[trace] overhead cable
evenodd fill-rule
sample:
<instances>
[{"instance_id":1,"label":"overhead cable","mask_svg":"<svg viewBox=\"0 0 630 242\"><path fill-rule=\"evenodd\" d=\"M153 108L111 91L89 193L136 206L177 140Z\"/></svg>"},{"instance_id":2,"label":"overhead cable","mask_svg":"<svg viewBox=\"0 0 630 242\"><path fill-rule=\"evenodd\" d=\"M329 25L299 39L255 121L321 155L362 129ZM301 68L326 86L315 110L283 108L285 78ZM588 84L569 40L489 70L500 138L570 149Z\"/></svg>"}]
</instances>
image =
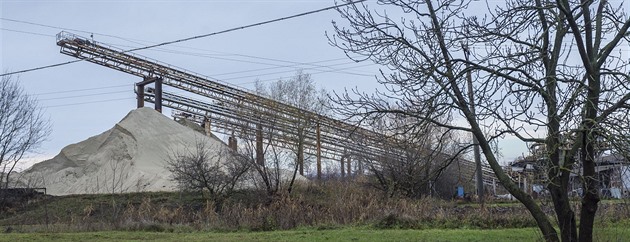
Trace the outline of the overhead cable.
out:
<instances>
[{"instance_id":1,"label":"overhead cable","mask_svg":"<svg viewBox=\"0 0 630 242\"><path fill-rule=\"evenodd\" d=\"M256 23L211 33L172 41L165 42L157 44L132 49L120 52L125 53L142 50L173 44L207 37L250 28L263 25L286 20L304 16L329 10L366 1L367 0L358 0L343 4L310 11L297 14ZM80 59L77 60L50 65L6 73L0 74L0 76L4 76L28 72L44 69L65 65L74 63L89 59Z\"/></svg>"}]
</instances>

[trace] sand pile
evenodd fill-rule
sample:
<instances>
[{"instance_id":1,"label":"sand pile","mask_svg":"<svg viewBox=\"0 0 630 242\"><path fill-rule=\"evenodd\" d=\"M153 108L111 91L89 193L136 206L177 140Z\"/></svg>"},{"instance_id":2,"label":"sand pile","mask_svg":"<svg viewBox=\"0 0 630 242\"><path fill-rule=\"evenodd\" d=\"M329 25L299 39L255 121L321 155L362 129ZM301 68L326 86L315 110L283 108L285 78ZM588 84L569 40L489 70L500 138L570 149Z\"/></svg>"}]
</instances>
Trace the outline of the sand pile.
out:
<instances>
[{"instance_id":1,"label":"sand pile","mask_svg":"<svg viewBox=\"0 0 630 242\"><path fill-rule=\"evenodd\" d=\"M150 108L141 108L132 111L111 129L78 143L69 145L62 149L58 155L51 159L38 163L23 173L29 179L29 186L46 187L48 194L57 195L93 193L129 192L152 191L171 191L176 189L175 185L170 179L170 173L166 167L166 159L174 152L181 152L187 147L193 147L196 141L203 140L208 143L206 147L217 151L227 147L224 143L214 137L210 138L188 127L181 125L174 121Z\"/></svg>"}]
</instances>

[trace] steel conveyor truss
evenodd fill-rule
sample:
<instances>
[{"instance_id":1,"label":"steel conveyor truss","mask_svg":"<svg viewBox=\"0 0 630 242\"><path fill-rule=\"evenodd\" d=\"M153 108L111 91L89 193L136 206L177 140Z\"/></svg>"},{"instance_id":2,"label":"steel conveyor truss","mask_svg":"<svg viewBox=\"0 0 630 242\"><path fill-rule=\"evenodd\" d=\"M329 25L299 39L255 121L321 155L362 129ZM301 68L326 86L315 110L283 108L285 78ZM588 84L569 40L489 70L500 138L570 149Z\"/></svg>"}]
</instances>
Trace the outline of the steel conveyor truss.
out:
<instances>
[{"instance_id":1,"label":"steel conveyor truss","mask_svg":"<svg viewBox=\"0 0 630 242\"><path fill-rule=\"evenodd\" d=\"M295 107L210 78L205 76L101 43L66 32L62 32L57 35L57 43L61 48L61 53L130 74L144 79L159 78L162 84L204 97L208 101L202 101L162 91L160 104L195 116L199 119L211 119L213 131L226 134L238 133L242 137L255 138L257 128L261 127L274 142L288 148L294 147L297 143L294 137L303 127L305 136L305 153L318 156L318 164L321 157L336 159L344 156L358 154L372 158L398 156L402 153L385 145L390 138L373 131L343 122L329 117ZM141 99L155 103L156 96L152 88ZM492 174L487 165L484 169L484 176L489 179ZM465 166L474 168L474 163L466 161ZM295 124L305 124L300 126Z\"/></svg>"}]
</instances>

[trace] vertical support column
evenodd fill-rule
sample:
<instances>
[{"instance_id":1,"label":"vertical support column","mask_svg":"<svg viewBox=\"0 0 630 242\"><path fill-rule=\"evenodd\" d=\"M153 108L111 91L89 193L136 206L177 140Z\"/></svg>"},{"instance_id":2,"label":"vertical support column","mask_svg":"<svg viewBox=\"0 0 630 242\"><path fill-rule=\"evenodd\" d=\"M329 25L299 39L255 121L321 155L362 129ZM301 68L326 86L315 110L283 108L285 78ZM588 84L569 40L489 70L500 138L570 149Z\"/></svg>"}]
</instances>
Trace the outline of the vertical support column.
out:
<instances>
[{"instance_id":1,"label":"vertical support column","mask_svg":"<svg viewBox=\"0 0 630 242\"><path fill-rule=\"evenodd\" d=\"M345 176L345 164L344 166L345 155L341 157L340 164L340 174L343 179Z\"/></svg>"},{"instance_id":2,"label":"vertical support column","mask_svg":"<svg viewBox=\"0 0 630 242\"><path fill-rule=\"evenodd\" d=\"M358 159L357 162L357 170L358 168L357 174L359 175L363 175L363 165L361 159Z\"/></svg>"},{"instance_id":3,"label":"vertical support column","mask_svg":"<svg viewBox=\"0 0 630 242\"><path fill-rule=\"evenodd\" d=\"M297 163L298 161L299 174L303 176L304 174L304 142L301 140L300 139L298 146Z\"/></svg>"},{"instance_id":4,"label":"vertical support column","mask_svg":"<svg viewBox=\"0 0 630 242\"><path fill-rule=\"evenodd\" d=\"M156 110L161 113L162 111L162 78L157 78L155 81L155 110Z\"/></svg>"},{"instance_id":5,"label":"vertical support column","mask_svg":"<svg viewBox=\"0 0 630 242\"><path fill-rule=\"evenodd\" d=\"M233 135L228 138L228 146L232 151L236 152L237 150L237 140Z\"/></svg>"},{"instance_id":6,"label":"vertical support column","mask_svg":"<svg viewBox=\"0 0 630 242\"><path fill-rule=\"evenodd\" d=\"M347 166L347 176L350 178L352 176L351 163L351 157L352 156L348 155L346 160Z\"/></svg>"},{"instance_id":7,"label":"vertical support column","mask_svg":"<svg viewBox=\"0 0 630 242\"><path fill-rule=\"evenodd\" d=\"M261 166L264 165L264 161L263 144L262 125L261 124L257 124L256 129L256 163Z\"/></svg>"},{"instance_id":8,"label":"vertical support column","mask_svg":"<svg viewBox=\"0 0 630 242\"><path fill-rule=\"evenodd\" d=\"M205 134L210 137L211 135L211 121L209 117L204 117L204 122L203 126Z\"/></svg>"},{"instance_id":9,"label":"vertical support column","mask_svg":"<svg viewBox=\"0 0 630 242\"><path fill-rule=\"evenodd\" d=\"M146 85L139 83L136 84L137 104L137 108L141 108L144 107L144 86Z\"/></svg>"},{"instance_id":10,"label":"vertical support column","mask_svg":"<svg viewBox=\"0 0 630 242\"><path fill-rule=\"evenodd\" d=\"M320 181L322 176L321 171L321 146L320 127L319 123L317 123L316 130L316 141L317 159L316 163L317 169L317 177Z\"/></svg>"}]
</instances>

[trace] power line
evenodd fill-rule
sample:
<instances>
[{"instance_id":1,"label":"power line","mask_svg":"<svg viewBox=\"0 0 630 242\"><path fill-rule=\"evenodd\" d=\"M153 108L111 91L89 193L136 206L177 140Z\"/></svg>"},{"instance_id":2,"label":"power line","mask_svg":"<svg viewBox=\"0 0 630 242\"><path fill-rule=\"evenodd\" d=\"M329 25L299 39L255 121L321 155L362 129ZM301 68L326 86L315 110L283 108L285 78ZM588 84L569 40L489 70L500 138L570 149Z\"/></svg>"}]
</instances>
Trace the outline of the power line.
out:
<instances>
[{"instance_id":1,"label":"power line","mask_svg":"<svg viewBox=\"0 0 630 242\"><path fill-rule=\"evenodd\" d=\"M335 69L329 65L319 65L315 63L331 62L341 60L347 60L347 58L340 58L325 60L310 62L299 62L270 58L230 53L225 53L225 55L231 55L264 60L286 63L290 63L292 65L282 65L253 61L249 61L237 59L212 56L210 55L198 52L190 52L166 49L162 48L151 49L151 50L160 52L190 56L215 59L239 62L266 65L274 66L273 67L225 73L217 74L212 76L220 76L252 72L275 69L296 67L302 65L314 66L317 67ZM0 30L8 31L41 36L55 38L55 35L51 35L40 33L25 31L2 28ZM341 73L362 76L368 76L365 74L346 72L339 72ZM115 44L111 44L114 46L136 48L134 46ZM337 65L343 65L355 62L345 62ZM206 51L211 51L197 48L191 48ZM316 68L307 68L311 70ZM65 29L60 27L59 27L59 29ZM125 38L119 37L117 37L123 39Z\"/></svg>"},{"instance_id":2,"label":"power line","mask_svg":"<svg viewBox=\"0 0 630 242\"><path fill-rule=\"evenodd\" d=\"M0 74L0 76L5 76L22 73L34 71L38 70L51 68L59 66L61 66L78 62L85 60L83 59L79 59L77 60L71 61L44 66L28 69L12 72Z\"/></svg>"},{"instance_id":3,"label":"power line","mask_svg":"<svg viewBox=\"0 0 630 242\"><path fill-rule=\"evenodd\" d=\"M125 100L135 99L138 97L136 96L132 97L119 98L102 100L73 103L69 103L65 104L48 106L42 107L45 108L52 108L59 107L72 106L79 105L96 103L111 102ZM65 97L48 99L38 100L39 101L57 99L72 98L76 97L89 96L96 95L111 94L109 93L96 93L98 94L87 95L83 95L71 97ZM181 90L179 91L174 91L170 93L178 94L182 94L186 91ZM118 93L116 92L111 92L114 93ZM125 91L123 92L127 92L129 91Z\"/></svg>"},{"instance_id":4,"label":"power line","mask_svg":"<svg viewBox=\"0 0 630 242\"><path fill-rule=\"evenodd\" d=\"M311 67L312 68L302 68L305 70L315 70L319 71L315 73L334 72L340 72L346 70L374 65L376 65L372 63L364 65L350 67L340 68L336 68L328 67L331 69L327 70L323 70ZM265 76L279 74L287 73L292 72L296 72L293 70L291 71L280 71L261 74L254 74L250 75L233 77L229 78L224 78L220 81L224 81L240 79L254 77ZM364 74L356 74L362 76L371 77L374 75ZM345 63L345 65L350 64L354 64L354 62L350 63ZM341 64L337 66L340 66L344 64Z\"/></svg>"},{"instance_id":5,"label":"power line","mask_svg":"<svg viewBox=\"0 0 630 242\"><path fill-rule=\"evenodd\" d=\"M88 31L62 27L43 24L20 20L4 18L0 18L0 20L4 20L6 21L19 23L26 24L43 27L55 29L69 30L70 31L83 33L90 34L95 34L108 37L115 38L135 43L140 44L140 43L132 41L134 39L130 39L108 34L98 33ZM23 33L27 33L29 32L25 32Z\"/></svg>"},{"instance_id":6,"label":"power line","mask_svg":"<svg viewBox=\"0 0 630 242\"><path fill-rule=\"evenodd\" d=\"M288 16L265 21L220 31L202 35L195 36L187 38L171 41L161 43L132 49L120 52L125 53L141 50L153 48L161 46L173 44L207 37L226 33L250 28L272 23L300 17L333 9L366 1L368 0L356 0L358 1L349 2L344 4L332 6ZM80 59L78 60L72 61L34 68L1 74L0 76L12 75L22 73L44 69L65 65L82 61L88 59Z\"/></svg>"},{"instance_id":7,"label":"power line","mask_svg":"<svg viewBox=\"0 0 630 242\"><path fill-rule=\"evenodd\" d=\"M321 68L330 68L334 72L359 76L370 76L372 75L365 74L342 71L338 71L330 65L320 65L316 63L322 63L343 60L347 60L347 58L340 58L325 60L310 62L300 62L284 60L272 58L262 57L231 53L225 53L225 55L231 55L271 61L292 64L290 65L281 65L256 61L249 61L245 60L221 57L214 56L198 52L190 52L159 48L151 49L153 51L190 56L214 59L256 64L274 66L272 67L255 69L251 70L239 71L216 74L211 76L221 76L254 72L259 71L276 69L297 67L303 65ZM16 30L3 28L0 28L1 30L41 36L55 38L55 36L46 34L33 32ZM136 48L134 46L115 44L112 46ZM354 62L345 62L340 64L335 64L335 66L356 63ZM202 51L215 52L213 51L195 48L191 49L197 49ZM311 69L316 70L316 68L304 68L307 69ZM278 72L279 73L285 73L290 71ZM268 73L262 75L270 75ZM248 78L252 76L244 76ZM233 80L237 78L229 78ZM125 38L119 37L117 37L123 39ZM221 51L216 53L222 53ZM64 28L58 27L62 29Z\"/></svg>"},{"instance_id":8,"label":"power line","mask_svg":"<svg viewBox=\"0 0 630 242\"><path fill-rule=\"evenodd\" d=\"M10 29L4 28L0 28L0 30L12 32L14 32L26 34L36 35L41 36L50 37L54 38L56 36L52 35L39 33L25 31L19 30Z\"/></svg>"},{"instance_id":9,"label":"power line","mask_svg":"<svg viewBox=\"0 0 630 242\"><path fill-rule=\"evenodd\" d=\"M39 96L53 94L67 93L84 91L95 90L106 89L122 87L127 87L131 86L130 84L127 84L123 85L108 86L102 87L89 88L81 89L75 89L71 90L57 91L51 92L41 93L31 94L34 95Z\"/></svg>"},{"instance_id":10,"label":"power line","mask_svg":"<svg viewBox=\"0 0 630 242\"><path fill-rule=\"evenodd\" d=\"M116 91L95 93L70 96L63 96L47 98L42 99L38 99L38 101L46 101L55 100L76 98L85 97L89 97L103 95L123 93L129 93L128 89L123 91ZM123 87L128 87L129 83L125 85L118 85L101 87L80 89L68 90L34 94L32 95L41 96L53 94L59 94L76 92L107 89ZM243 85L251 84L257 82L266 82L278 80L287 78L291 78L291 76L284 76L286 77L273 78L261 80L244 82L240 83L234 84L243 88L245 88ZM369 66L374 64L368 64L364 65L356 66L342 68L334 70L324 70L316 72L308 73L314 75L325 73L334 72L337 70L345 70L359 68ZM57 105L60 106L66 106L82 104L84 103L69 103L71 104ZM265 75L281 73L287 73L285 72L279 72L275 73L262 74ZM246 77L240 77L238 78L229 78L232 79L240 79ZM110 99L116 101L120 99ZM98 102L105 102L103 101L95 101Z\"/></svg>"},{"instance_id":11,"label":"power line","mask_svg":"<svg viewBox=\"0 0 630 242\"><path fill-rule=\"evenodd\" d=\"M160 52L190 56L213 59L221 60L232 61L243 63L266 65L274 67L232 72L216 74L210 74L216 79L217 76L223 76L227 75L245 73L266 70L284 68L291 68L303 65L306 66L312 66L304 69L328 68L335 72L346 74L360 76L369 76L365 74L342 71L335 71L335 68L330 65L320 65L316 63L331 62L341 60L347 60L347 58L339 58L319 61L309 62L299 62L276 59L270 58L250 56L235 54L231 54L233 55L242 56L251 58L267 60L272 61L285 63L289 63L290 65L275 64L267 62L253 61L239 59L220 57L199 53L179 51L174 50L158 49L151 49L151 51L156 51ZM346 62L339 64L334 65L343 65L357 63L352 61L350 62Z\"/></svg>"},{"instance_id":12,"label":"power line","mask_svg":"<svg viewBox=\"0 0 630 242\"><path fill-rule=\"evenodd\" d=\"M58 105L48 106L42 107L45 108L53 108L58 107L71 106L87 104L98 103L108 102L126 100L135 99L135 97L132 98L130 97L126 98L123 98L113 99L94 101L86 102L74 103Z\"/></svg>"},{"instance_id":13,"label":"power line","mask_svg":"<svg viewBox=\"0 0 630 242\"><path fill-rule=\"evenodd\" d=\"M120 98L103 100L83 102L62 104L43 107L44 108L51 108L71 106L98 103L110 102L126 100L134 99L137 97L128 97L124 98ZM45 101L63 99L82 97L101 95L121 93L127 92L129 91L117 91L113 92L109 92L73 96L59 97L38 100L41 101ZM127 86L129 85L115 85L117 86L112 86L92 88L70 90L64 91L44 93L36 94L37 95L41 95L71 92L102 89L118 87ZM245 87L241 85L251 84L257 82L266 82L273 81L285 78L291 78L289 77L279 77L281 78L276 78L246 82L239 83L235 85L245 88ZM338 70L343 70L363 67L372 65L374 64L368 64L366 65L357 66L342 68ZM315 75L323 73L332 72L334 71L321 71L308 74ZM183 93L186 91L177 91L173 93Z\"/></svg>"},{"instance_id":14,"label":"power line","mask_svg":"<svg viewBox=\"0 0 630 242\"><path fill-rule=\"evenodd\" d=\"M336 61L343 60L347 60L346 56L345 58L340 58L324 60L312 62L304 63L296 63L292 65L281 65L273 67L269 67L256 69L253 69L241 71L237 71L227 72L216 74L212 74L212 76L223 76L237 74L248 73L253 72L270 70L282 68L287 68L296 67L302 65L309 65L314 66L325 67L330 68L331 65L317 65L317 63L333 62ZM340 64L334 64L336 65L334 66L348 64L346 63L342 63Z\"/></svg>"},{"instance_id":15,"label":"power line","mask_svg":"<svg viewBox=\"0 0 630 242\"><path fill-rule=\"evenodd\" d=\"M80 105L87 104L109 102L118 101L130 99L135 99L135 97L129 97L125 98L122 98L93 101L83 102L63 104L59 105L47 106L43 108L50 108L70 106ZM129 91L115 91L113 92L109 92L90 94L70 96L49 98L47 99L41 99L37 101L45 101L63 99L92 96L111 94L122 93ZM37 95L41 95L72 92L78 91L93 90L118 87L127 86L129 85L117 85L115 86L101 87L93 88L79 89L63 91L35 94ZM278 80L285 78L291 78L290 77L284 77L253 81L234 84L234 85L239 86L246 89L243 85L250 84L257 82L266 82ZM344 70L358 68L372 65L374 64L369 64L365 65L342 68L338 70ZM308 74L314 75L331 72L335 72L328 69L328 71L322 71L310 73ZM183 94L186 91L176 91L172 93L179 93Z\"/></svg>"},{"instance_id":16,"label":"power line","mask_svg":"<svg viewBox=\"0 0 630 242\"><path fill-rule=\"evenodd\" d=\"M130 93L130 91L129 90L125 90L123 91L116 91L99 93L89 94L78 95L70 96L54 97L50 98L40 99L37 101L45 101L54 100L65 99L83 97L90 97L94 96L111 94L126 93Z\"/></svg>"},{"instance_id":17,"label":"power line","mask_svg":"<svg viewBox=\"0 0 630 242\"><path fill-rule=\"evenodd\" d=\"M237 59L204 55L206 54L187 52L178 51L170 50L163 50L153 49L153 51L159 51L167 53L178 54L198 57L216 59L221 60L234 61L244 63L267 65L275 67L233 72L217 74L212 74L213 77L251 72L263 70L275 69L280 68L289 68L298 66L303 65L312 67L306 69L329 68L334 70L334 68L329 65L319 65L315 63L329 62L341 60L347 60L347 58L340 58L328 60L319 61L311 62L299 62L276 59L270 58L250 56L234 54L234 55L247 57L250 58L266 60L291 64L289 65L284 65L278 64L268 63L257 61L252 61ZM365 74L357 73L350 72L338 71L340 73L359 76L365 76ZM351 64L356 62L345 62L344 64Z\"/></svg>"},{"instance_id":18,"label":"power line","mask_svg":"<svg viewBox=\"0 0 630 242\"><path fill-rule=\"evenodd\" d=\"M252 84L258 82L265 82L277 80L285 78L291 78L291 76L287 77L286 76L284 77L276 78L261 80L245 82L238 83L234 84L234 85L243 87L241 86L247 84ZM364 65L349 67L338 69L340 70L344 70L358 68L374 65L375 64L367 64L365 65ZM331 72L333 71L319 71L317 72L307 73L311 75L316 75L318 74Z\"/></svg>"},{"instance_id":19,"label":"power line","mask_svg":"<svg viewBox=\"0 0 630 242\"><path fill-rule=\"evenodd\" d=\"M240 62L247 63L260 64L274 66L273 68L266 68L218 74L213 76L236 74L281 68L289 68L304 65L334 69L334 68L329 65L317 65L316 63L330 62L340 60L347 60L347 58L341 58L312 62L300 62L284 60L272 58L224 52L203 49L177 45L173 45L173 47L177 47L207 52L212 52L220 54L250 58L292 64L290 65L282 65L253 61L249 61L231 58L219 57L198 52L191 52L175 50L163 48L156 48L151 50L153 51L207 58ZM87 31L66 28L58 26L54 26L31 22L20 20L1 18L0 19L8 21L56 29L66 29L86 33L91 33ZM149 41L127 38L108 34L96 33L101 35L120 39L137 44L143 45L139 41L150 43L157 43ZM21 33L45 36L48 37L56 37L53 35L23 31L11 30L7 29L7 30ZM340 71L336 71L340 73L361 76L371 76L366 74ZM135 46L113 44L113 46L121 47L138 48ZM353 63L353 62L341 63L343 65ZM310 69L317 69L315 68L307 68Z\"/></svg>"}]
</instances>

